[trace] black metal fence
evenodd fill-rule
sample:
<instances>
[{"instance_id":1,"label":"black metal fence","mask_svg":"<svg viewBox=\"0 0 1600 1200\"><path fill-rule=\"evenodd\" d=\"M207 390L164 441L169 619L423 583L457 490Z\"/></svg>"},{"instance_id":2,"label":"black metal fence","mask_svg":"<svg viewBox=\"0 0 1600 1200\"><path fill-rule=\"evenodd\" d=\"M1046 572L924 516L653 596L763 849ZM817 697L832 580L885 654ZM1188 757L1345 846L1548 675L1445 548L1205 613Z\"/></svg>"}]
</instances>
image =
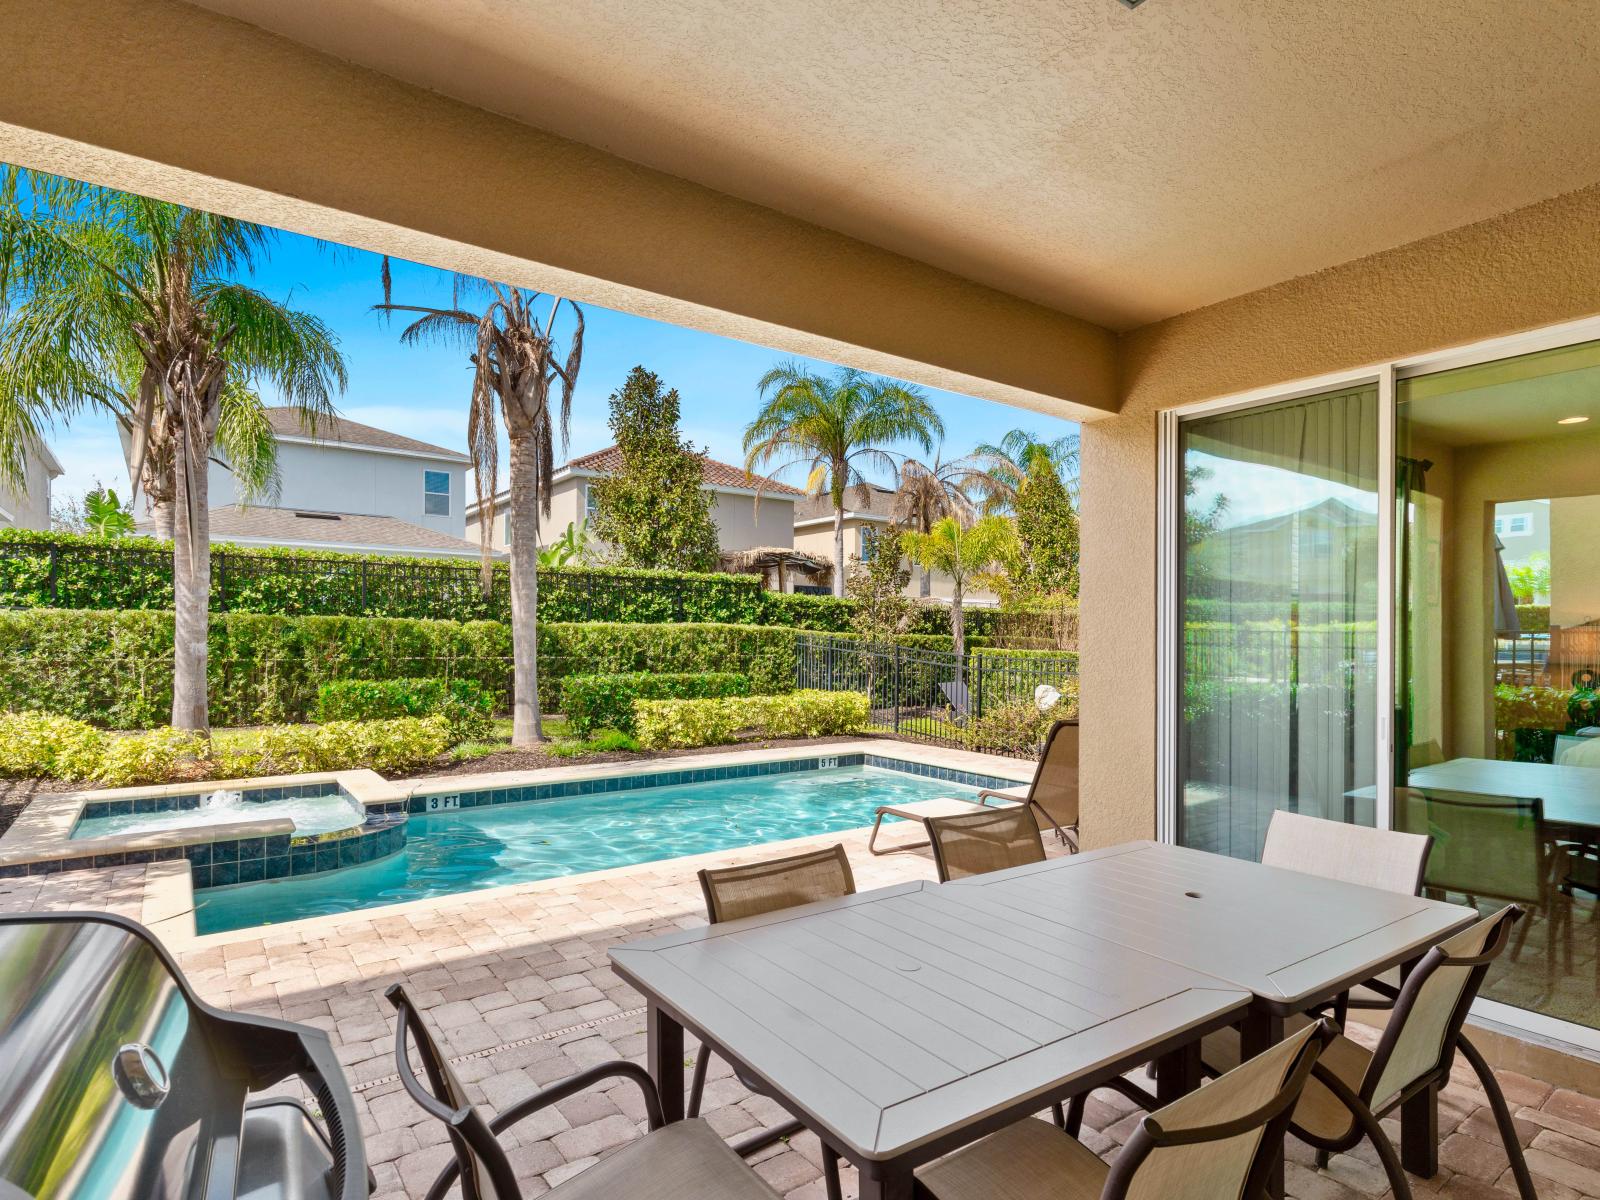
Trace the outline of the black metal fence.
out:
<instances>
[{"instance_id":1,"label":"black metal fence","mask_svg":"<svg viewBox=\"0 0 1600 1200\"><path fill-rule=\"evenodd\" d=\"M1036 754L1045 721L1036 708L1036 690L1045 684L1065 694L1076 694L1076 655L1066 654L1011 654L974 649L963 658L950 651L898 645L874 644L822 635L803 635L796 640L796 687L866 693L870 700L872 725L881 730L965 748L1010 753Z\"/></svg>"}]
</instances>

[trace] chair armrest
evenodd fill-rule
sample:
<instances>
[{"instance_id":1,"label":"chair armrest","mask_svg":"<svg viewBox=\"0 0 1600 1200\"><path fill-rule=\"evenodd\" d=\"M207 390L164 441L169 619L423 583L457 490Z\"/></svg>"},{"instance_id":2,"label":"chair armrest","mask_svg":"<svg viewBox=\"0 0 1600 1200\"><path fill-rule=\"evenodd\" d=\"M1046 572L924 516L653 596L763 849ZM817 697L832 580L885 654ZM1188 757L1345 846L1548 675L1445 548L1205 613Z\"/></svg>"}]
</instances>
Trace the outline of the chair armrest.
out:
<instances>
[{"instance_id":1,"label":"chair armrest","mask_svg":"<svg viewBox=\"0 0 1600 1200\"><path fill-rule=\"evenodd\" d=\"M541 1090L516 1103L488 1123L491 1131L498 1134L530 1115L583 1091L605 1079L628 1079L638 1086L644 1098L648 1126L653 1132L665 1123L660 1096L654 1081L645 1069L632 1062L617 1060L599 1064Z\"/></svg>"}]
</instances>

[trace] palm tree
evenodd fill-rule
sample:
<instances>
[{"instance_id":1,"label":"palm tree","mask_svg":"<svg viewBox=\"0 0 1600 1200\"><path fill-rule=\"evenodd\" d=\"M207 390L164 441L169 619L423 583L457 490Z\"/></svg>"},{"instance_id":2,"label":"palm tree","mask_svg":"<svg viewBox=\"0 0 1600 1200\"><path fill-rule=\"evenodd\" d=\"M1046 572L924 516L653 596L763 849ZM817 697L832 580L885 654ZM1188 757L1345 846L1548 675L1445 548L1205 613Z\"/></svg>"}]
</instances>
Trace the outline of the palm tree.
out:
<instances>
[{"instance_id":1,"label":"palm tree","mask_svg":"<svg viewBox=\"0 0 1600 1200\"><path fill-rule=\"evenodd\" d=\"M170 481L175 626L172 724L208 733L207 656L210 555L207 466L233 407L258 382L271 383L308 426L333 413L333 396L346 385L345 368L332 332L316 317L289 308L230 278L267 256L276 233L255 224L41 173L0 166L0 412L0 476L18 477L25 449L56 417L68 418L87 408L105 408L125 420L130 431L130 483L152 479L146 461L157 463L157 479Z\"/></svg>"},{"instance_id":2,"label":"palm tree","mask_svg":"<svg viewBox=\"0 0 1600 1200\"><path fill-rule=\"evenodd\" d=\"M958 684L961 680L965 649L963 599L967 584L975 577L1003 566L1016 555L1016 536L1014 524L1006 517L988 516L968 526L953 517L944 517L927 533L906 532L901 535L901 544L911 560L926 569L941 571L953 580L950 616Z\"/></svg>"},{"instance_id":3,"label":"palm tree","mask_svg":"<svg viewBox=\"0 0 1600 1200\"><path fill-rule=\"evenodd\" d=\"M553 296L542 321L536 311L541 294L468 276L456 276L451 308L392 304L388 260L383 261L384 301L377 310L422 314L402 331L401 341L409 345L436 339L456 343L468 351L474 370L467 422L482 540L485 587L489 583L498 471L497 411L504 423L510 447L509 552L514 671L513 696L513 746L529 746L543 740L538 688L537 651L538 550L540 517L550 515L556 419L551 406L551 389L558 380L561 385L559 424L564 452L568 438L572 395L581 363L585 316L577 304ZM576 320L564 360L559 359L553 326L562 303L570 305ZM459 306L463 291L482 294L488 302L477 312Z\"/></svg>"},{"instance_id":4,"label":"palm tree","mask_svg":"<svg viewBox=\"0 0 1600 1200\"><path fill-rule=\"evenodd\" d=\"M977 495L986 514L1013 512L1017 496L1030 474L1042 470L1052 470L1059 475L1070 496L1076 497L1079 438L1070 434L1048 442L1040 440L1032 431L1013 429L1005 434L998 444L985 443L977 446L971 456L976 468L966 483Z\"/></svg>"},{"instance_id":5,"label":"palm tree","mask_svg":"<svg viewBox=\"0 0 1600 1200\"><path fill-rule=\"evenodd\" d=\"M893 506L895 520L911 531L927 534L937 521L945 517L953 517L969 523L975 515L974 505L964 490L977 469L971 459L958 459L946 463L937 452L931 465L909 457L901 463ZM931 595L932 571L925 569L921 572L920 593L925 599Z\"/></svg>"},{"instance_id":6,"label":"palm tree","mask_svg":"<svg viewBox=\"0 0 1600 1200\"><path fill-rule=\"evenodd\" d=\"M834 596L844 596L845 568L843 521L846 491L855 486L865 505L871 491L862 468L869 465L891 475L896 463L884 445L909 441L928 451L943 433L942 421L925 395L916 387L842 367L830 378L815 373L796 362L784 362L768 371L757 385L764 405L744 432L745 468L749 474L781 457L785 460L772 473L805 463L810 469L806 489L811 495L829 494L834 512Z\"/></svg>"}]
</instances>

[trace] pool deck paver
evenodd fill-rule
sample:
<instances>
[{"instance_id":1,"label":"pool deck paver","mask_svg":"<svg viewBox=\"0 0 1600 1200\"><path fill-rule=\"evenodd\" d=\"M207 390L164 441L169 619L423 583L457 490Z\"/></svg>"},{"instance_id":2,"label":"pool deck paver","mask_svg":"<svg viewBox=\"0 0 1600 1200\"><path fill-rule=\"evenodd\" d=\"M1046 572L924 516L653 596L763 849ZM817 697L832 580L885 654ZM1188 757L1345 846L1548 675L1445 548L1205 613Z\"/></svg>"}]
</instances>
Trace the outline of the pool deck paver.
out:
<instances>
[{"instance_id":1,"label":"pool deck paver","mask_svg":"<svg viewBox=\"0 0 1600 1200\"><path fill-rule=\"evenodd\" d=\"M935 876L925 850L872 857L864 830L511 886L263 928L189 938L182 863L110 868L0 881L0 911L103 909L155 923L201 996L220 1006L301 1021L328 1030L356 1094L380 1198L418 1200L450 1154L443 1126L421 1113L394 1078L393 1013L381 995L390 982L404 981L427 1014L467 1089L492 1112L591 1063L619 1057L642 1061L646 1047L643 1000L610 971L606 951L620 942L704 923L696 867L750 861L811 846L844 843L862 890ZM528 1197L540 1195L641 1131L644 1115L636 1090L623 1084L570 1098L509 1132L505 1140ZM1600 1200L1600 1100L1512 1073L1500 1073L1544 1200ZM1491 1115L1474 1079L1459 1068L1440 1105L1441 1171L1433 1181L1412 1180L1415 1194L1454 1200L1502 1200L1512 1188ZM1388 1194L1376 1157L1366 1144L1317 1171L1310 1150L1290 1140L1287 1191L1296 1200L1356 1200ZM774 1102L747 1094L719 1059L711 1065L704 1112L717 1131L730 1138L783 1118ZM757 1157L756 1168L787 1200L823 1200L816 1139L804 1134ZM1121 1096L1099 1091L1088 1105L1084 1140L1097 1152L1106 1153L1126 1139L1139 1118ZM920 830L885 826L891 838L912 840ZM854 1173L845 1170L845 1194L855 1195ZM1355 1037L1376 1037L1366 1026L1354 1026Z\"/></svg>"}]
</instances>

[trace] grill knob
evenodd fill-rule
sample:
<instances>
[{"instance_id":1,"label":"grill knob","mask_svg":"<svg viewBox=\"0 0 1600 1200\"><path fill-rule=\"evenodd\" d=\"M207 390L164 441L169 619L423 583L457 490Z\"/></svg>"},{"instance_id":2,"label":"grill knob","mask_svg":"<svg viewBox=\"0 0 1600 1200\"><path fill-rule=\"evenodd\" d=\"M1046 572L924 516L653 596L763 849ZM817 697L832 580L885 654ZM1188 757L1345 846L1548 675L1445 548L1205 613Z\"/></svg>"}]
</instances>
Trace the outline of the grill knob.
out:
<instances>
[{"instance_id":1,"label":"grill knob","mask_svg":"<svg viewBox=\"0 0 1600 1200\"><path fill-rule=\"evenodd\" d=\"M112 1072L118 1088L134 1106L144 1109L155 1109L169 1092L169 1079L166 1069L152 1049L142 1043L129 1043L120 1047L113 1059Z\"/></svg>"}]
</instances>

